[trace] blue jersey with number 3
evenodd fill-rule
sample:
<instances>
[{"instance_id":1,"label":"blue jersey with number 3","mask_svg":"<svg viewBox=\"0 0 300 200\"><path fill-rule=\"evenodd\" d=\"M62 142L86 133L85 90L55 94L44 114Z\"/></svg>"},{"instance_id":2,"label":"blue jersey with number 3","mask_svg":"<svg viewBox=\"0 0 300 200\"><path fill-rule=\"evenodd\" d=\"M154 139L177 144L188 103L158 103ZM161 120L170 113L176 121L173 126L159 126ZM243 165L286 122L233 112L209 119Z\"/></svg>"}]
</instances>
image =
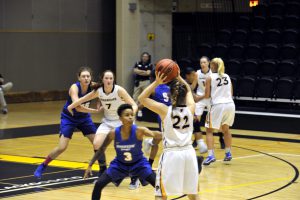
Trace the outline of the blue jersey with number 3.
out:
<instances>
[{"instance_id":1,"label":"blue jersey with number 3","mask_svg":"<svg viewBox=\"0 0 300 200\"><path fill-rule=\"evenodd\" d=\"M132 127L130 135L128 139L124 140L122 139L121 132L121 128L122 126L117 127L115 130L115 136L114 145L116 152L116 159L121 162L124 163L134 163L142 159L143 158L142 145L142 141L137 139L136 134L137 125L132 125Z\"/></svg>"}]
</instances>

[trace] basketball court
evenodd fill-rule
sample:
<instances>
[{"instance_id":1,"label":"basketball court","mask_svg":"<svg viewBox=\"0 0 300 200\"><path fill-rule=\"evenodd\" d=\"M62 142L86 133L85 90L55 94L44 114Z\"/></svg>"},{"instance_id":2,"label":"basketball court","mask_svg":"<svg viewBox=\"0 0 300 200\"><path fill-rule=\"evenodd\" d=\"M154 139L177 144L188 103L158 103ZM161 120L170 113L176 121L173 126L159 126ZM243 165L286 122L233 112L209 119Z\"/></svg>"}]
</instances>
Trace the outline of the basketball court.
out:
<instances>
[{"instance_id":1,"label":"basketball court","mask_svg":"<svg viewBox=\"0 0 300 200\"><path fill-rule=\"evenodd\" d=\"M67 150L56 160L51 163L41 180L37 180L33 177L33 173L38 164L42 162L51 149L57 145L58 140L59 116L60 110L64 102L60 102L12 104L10 116L1 116L1 134L9 137L0 141L0 197L13 200L22 199L58 199L90 199L93 183L96 177L92 177L88 180L83 180L82 177L86 166L93 153L92 147L88 140L84 138L80 132L75 133ZM243 130L232 130L234 141L233 151L234 159L230 164L223 164L223 150L219 149L220 144L216 143L216 150L217 162L203 168L200 178L199 185L200 189L199 193L201 199L273 199L299 199L300 142L300 136L295 134L249 131ZM104 189L102 199L110 199L114 200L121 199L154 199L154 190L151 186L141 187L136 190L128 190L129 179L125 179L118 188L111 184ZM109 162L116 155L111 145L107 150L107 158ZM138 124L152 128L157 128L155 123L137 122ZM94 121L99 121L101 116L93 115ZM171 197L175 199L187 199L187 197ZM158 159L157 157L153 166L157 166ZM98 166L94 164L94 168L97 172Z\"/></svg>"}]
</instances>

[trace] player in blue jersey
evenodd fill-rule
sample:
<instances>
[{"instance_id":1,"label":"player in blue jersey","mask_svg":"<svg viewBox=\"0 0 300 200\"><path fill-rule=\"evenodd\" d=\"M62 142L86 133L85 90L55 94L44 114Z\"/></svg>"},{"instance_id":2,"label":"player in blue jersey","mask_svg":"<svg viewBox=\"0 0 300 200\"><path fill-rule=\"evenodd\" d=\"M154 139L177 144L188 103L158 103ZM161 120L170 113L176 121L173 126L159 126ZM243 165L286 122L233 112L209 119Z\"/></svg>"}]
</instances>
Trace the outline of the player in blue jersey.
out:
<instances>
[{"instance_id":1,"label":"player in blue jersey","mask_svg":"<svg viewBox=\"0 0 300 200\"><path fill-rule=\"evenodd\" d=\"M132 106L129 104L122 104L118 109L118 114L123 125L119 126L114 130L110 131L103 144L93 157L89 164L88 168L85 172L84 178L87 178L91 173L91 169L93 164L96 160L103 152L108 145L114 140L114 147L116 151L116 155L115 159L111 162L109 168L99 177L94 186L92 196L92 200L100 200L102 190L108 183L113 182L117 187L125 177L134 176L140 179L149 183L154 187L155 185L155 178L156 176L147 160L143 155L142 148L142 141L144 136L152 137L157 139L161 139L161 133L157 131L151 131L147 128L143 127L138 127L133 124L134 120L134 114Z\"/></svg>"},{"instance_id":2,"label":"player in blue jersey","mask_svg":"<svg viewBox=\"0 0 300 200\"><path fill-rule=\"evenodd\" d=\"M155 101L156 101L164 104L168 106L172 105L171 104L170 95L170 89L169 85L165 84L162 84L155 88L154 94L153 92L152 97ZM161 119L159 115L157 115L157 119L159 124L159 129L161 132Z\"/></svg>"},{"instance_id":3,"label":"player in blue jersey","mask_svg":"<svg viewBox=\"0 0 300 200\"><path fill-rule=\"evenodd\" d=\"M88 67L81 67L78 72L78 81L71 86L69 90L69 95L66 104L65 104L61 113L60 134L59 144L51 152L47 157L44 162L39 165L33 175L37 178L41 178L43 173L50 162L56 158L67 149L69 142L72 137L75 128L79 129L89 140L93 144L95 133L97 129L92 121L90 113L96 113L100 112L101 108L95 109L89 108L90 101L86 102L82 105L73 110L74 115L73 116L68 112L67 108L72 102L89 93L93 89L91 88L92 70Z\"/></svg>"}]
</instances>

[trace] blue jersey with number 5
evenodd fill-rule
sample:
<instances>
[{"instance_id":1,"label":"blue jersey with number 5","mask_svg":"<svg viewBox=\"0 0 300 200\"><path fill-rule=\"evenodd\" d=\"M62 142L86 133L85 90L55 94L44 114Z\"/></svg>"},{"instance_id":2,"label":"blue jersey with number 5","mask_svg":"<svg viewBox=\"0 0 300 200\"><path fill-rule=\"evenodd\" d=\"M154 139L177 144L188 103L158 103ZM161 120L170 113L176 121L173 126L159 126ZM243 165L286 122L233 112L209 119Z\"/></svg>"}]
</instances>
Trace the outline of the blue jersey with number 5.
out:
<instances>
[{"instance_id":1,"label":"blue jersey with number 5","mask_svg":"<svg viewBox=\"0 0 300 200\"><path fill-rule=\"evenodd\" d=\"M168 106L172 105L171 104L170 95L170 88L169 86L165 84L160 84L162 85L157 86L155 90L154 100L156 100L156 101L164 104Z\"/></svg>"},{"instance_id":2,"label":"blue jersey with number 5","mask_svg":"<svg viewBox=\"0 0 300 200\"><path fill-rule=\"evenodd\" d=\"M72 105L72 100L70 96L71 95L68 95L68 99L63 108L62 114L64 114L64 116L71 117L71 115L68 111L67 108L71 103ZM78 118L82 119L83 118L90 117L90 114L88 113L77 112L74 108L73 111L74 115L72 116L74 120L74 118ZM88 93L92 91L91 90L90 86L89 86L87 91L86 94L82 94L82 90L81 87L80 82L77 82L75 83L78 88L78 97L80 98L84 96ZM90 103L90 101L83 103L82 105L86 107L89 107Z\"/></svg>"},{"instance_id":3,"label":"blue jersey with number 5","mask_svg":"<svg viewBox=\"0 0 300 200\"><path fill-rule=\"evenodd\" d=\"M115 130L115 136L114 145L116 152L116 156L117 160L123 163L134 163L142 159L143 158L142 145L142 141L137 139L136 134L137 125L132 125L132 127L130 135L128 139L124 140L122 139L121 132L121 128L122 126L117 127Z\"/></svg>"}]
</instances>

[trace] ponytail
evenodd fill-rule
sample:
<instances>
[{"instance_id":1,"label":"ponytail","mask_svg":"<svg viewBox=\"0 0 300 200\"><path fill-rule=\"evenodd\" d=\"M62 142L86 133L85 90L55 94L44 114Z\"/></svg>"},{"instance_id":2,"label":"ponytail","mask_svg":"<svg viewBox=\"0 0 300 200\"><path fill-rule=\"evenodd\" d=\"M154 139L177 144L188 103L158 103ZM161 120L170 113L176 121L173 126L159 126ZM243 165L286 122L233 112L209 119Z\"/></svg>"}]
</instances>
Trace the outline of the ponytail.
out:
<instances>
[{"instance_id":1,"label":"ponytail","mask_svg":"<svg viewBox=\"0 0 300 200\"><path fill-rule=\"evenodd\" d=\"M171 82L170 86L171 100L172 106L172 110L176 107L180 106L178 105L183 105L185 102L187 92L187 88L185 84L180 83L179 81L175 79L175 80ZM173 111L171 115L173 118Z\"/></svg>"},{"instance_id":2,"label":"ponytail","mask_svg":"<svg viewBox=\"0 0 300 200\"><path fill-rule=\"evenodd\" d=\"M97 82L93 84L91 82L90 87L93 91L97 91L102 85L101 83Z\"/></svg>"},{"instance_id":3,"label":"ponytail","mask_svg":"<svg viewBox=\"0 0 300 200\"><path fill-rule=\"evenodd\" d=\"M217 71L220 76L223 76L225 72L225 68L223 60L220 58L215 58L210 62L213 64L217 66L218 66L218 70Z\"/></svg>"}]
</instances>

